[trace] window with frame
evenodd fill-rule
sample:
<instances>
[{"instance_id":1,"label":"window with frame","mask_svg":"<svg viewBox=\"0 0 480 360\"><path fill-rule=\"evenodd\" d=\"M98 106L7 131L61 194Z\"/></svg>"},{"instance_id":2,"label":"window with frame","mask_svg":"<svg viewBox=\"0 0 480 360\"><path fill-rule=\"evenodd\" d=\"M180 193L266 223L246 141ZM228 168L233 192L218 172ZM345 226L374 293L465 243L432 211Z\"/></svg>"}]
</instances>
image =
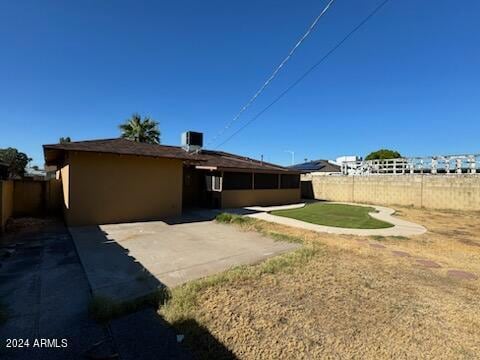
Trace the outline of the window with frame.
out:
<instances>
[{"instance_id":1,"label":"window with frame","mask_svg":"<svg viewBox=\"0 0 480 360\"><path fill-rule=\"evenodd\" d=\"M252 189L252 173L244 172L224 172L223 177L223 190L241 190Z\"/></svg>"},{"instance_id":2,"label":"window with frame","mask_svg":"<svg viewBox=\"0 0 480 360\"><path fill-rule=\"evenodd\" d=\"M282 189L295 189L300 187L300 175L296 174L282 174L281 177L281 184L280 184Z\"/></svg>"},{"instance_id":3,"label":"window with frame","mask_svg":"<svg viewBox=\"0 0 480 360\"><path fill-rule=\"evenodd\" d=\"M255 173L254 176L254 188L257 189L278 189L279 182L279 178L278 174L260 173Z\"/></svg>"},{"instance_id":4,"label":"window with frame","mask_svg":"<svg viewBox=\"0 0 480 360\"><path fill-rule=\"evenodd\" d=\"M212 179L212 190L215 191L222 191L222 177L220 176L213 176Z\"/></svg>"}]
</instances>

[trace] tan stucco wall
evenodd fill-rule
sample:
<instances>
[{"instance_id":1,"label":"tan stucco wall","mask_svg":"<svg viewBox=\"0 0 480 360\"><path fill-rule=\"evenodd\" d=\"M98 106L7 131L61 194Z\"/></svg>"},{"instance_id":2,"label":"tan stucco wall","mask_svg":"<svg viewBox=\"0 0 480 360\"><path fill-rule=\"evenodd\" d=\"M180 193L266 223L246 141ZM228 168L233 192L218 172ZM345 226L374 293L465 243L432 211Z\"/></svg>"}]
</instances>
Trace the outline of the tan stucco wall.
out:
<instances>
[{"instance_id":1,"label":"tan stucco wall","mask_svg":"<svg viewBox=\"0 0 480 360\"><path fill-rule=\"evenodd\" d=\"M12 216L13 210L13 196L14 190L13 181L9 180L0 181L0 231L1 233L4 229L7 219Z\"/></svg>"},{"instance_id":2,"label":"tan stucco wall","mask_svg":"<svg viewBox=\"0 0 480 360\"><path fill-rule=\"evenodd\" d=\"M452 175L386 175L364 176L312 176L312 186L315 199L335 201L342 201L388 205L399 205L440 209L467 210L480 210L480 175Z\"/></svg>"},{"instance_id":3,"label":"tan stucco wall","mask_svg":"<svg viewBox=\"0 0 480 360\"><path fill-rule=\"evenodd\" d=\"M222 208L231 208L249 206L263 206L287 204L299 202L301 199L299 187L298 189L284 189L240 190L224 190L221 195L222 199Z\"/></svg>"},{"instance_id":4,"label":"tan stucco wall","mask_svg":"<svg viewBox=\"0 0 480 360\"><path fill-rule=\"evenodd\" d=\"M68 160L69 167L63 169L62 174L67 174L68 181L62 178L64 190L67 194L65 202L66 207L65 212L67 224L72 225L100 224L152 220L181 214L182 200L182 160L177 160L124 155L101 154L80 152L70 152Z\"/></svg>"}]
</instances>

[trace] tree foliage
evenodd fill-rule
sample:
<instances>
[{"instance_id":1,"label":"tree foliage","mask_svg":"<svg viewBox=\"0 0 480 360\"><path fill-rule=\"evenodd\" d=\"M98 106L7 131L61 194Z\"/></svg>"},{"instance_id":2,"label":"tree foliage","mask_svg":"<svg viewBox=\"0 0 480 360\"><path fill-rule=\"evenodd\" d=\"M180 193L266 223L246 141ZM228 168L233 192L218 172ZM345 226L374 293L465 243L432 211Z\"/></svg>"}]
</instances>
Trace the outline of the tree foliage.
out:
<instances>
[{"instance_id":1,"label":"tree foliage","mask_svg":"<svg viewBox=\"0 0 480 360\"><path fill-rule=\"evenodd\" d=\"M380 149L380 150L372 152L366 156L365 160L387 159L391 159L400 158L401 156L399 152L393 150L385 149Z\"/></svg>"},{"instance_id":2,"label":"tree foliage","mask_svg":"<svg viewBox=\"0 0 480 360\"><path fill-rule=\"evenodd\" d=\"M25 153L19 151L15 148L0 149L0 162L8 164L8 171L10 177L23 177L25 173L25 169L28 164L32 159L28 157Z\"/></svg>"},{"instance_id":3,"label":"tree foliage","mask_svg":"<svg viewBox=\"0 0 480 360\"><path fill-rule=\"evenodd\" d=\"M157 124L159 123L148 117L141 118L140 114L133 114L125 123L119 125L121 132L121 137L134 141L139 142L154 144L160 144L160 132Z\"/></svg>"},{"instance_id":4,"label":"tree foliage","mask_svg":"<svg viewBox=\"0 0 480 360\"><path fill-rule=\"evenodd\" d=\"M71 142L71 138L67 136L68 137L60 137L59 139L59 143L62 144L69 143Z\"/></svg>"}]
</instances>

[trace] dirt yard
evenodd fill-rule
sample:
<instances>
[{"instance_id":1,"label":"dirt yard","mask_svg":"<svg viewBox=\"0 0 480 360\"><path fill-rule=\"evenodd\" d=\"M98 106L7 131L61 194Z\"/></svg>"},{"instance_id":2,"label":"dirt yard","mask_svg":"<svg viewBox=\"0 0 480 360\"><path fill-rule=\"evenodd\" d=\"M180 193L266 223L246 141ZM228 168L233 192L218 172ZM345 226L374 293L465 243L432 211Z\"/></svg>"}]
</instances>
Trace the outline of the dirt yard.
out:
<instances>
[{"instance_id":1,"label":"dirt yard","mask_svg":"<svg viewBox=\"0 0 480 360\"><path fill-rule=\"evenodd\" d=\"M480 263L480 214L398 208L398 216L425 225L429 230L426 234L411 238L365 238L315 233L257 221L239 225L234 225L303 240L307 249L316 250L303 261L286 261L272 271L262 271L263 264L202 283L194 283L174 290L171 302L160 310L164 317L185 334L187 344L203 358L211 357L211 347L207 340L189 332L188 323L193 320L205 327L215 338L240 359L357 358L391 358L472 359L480 357Z\"/></svg>"}]
</instances>

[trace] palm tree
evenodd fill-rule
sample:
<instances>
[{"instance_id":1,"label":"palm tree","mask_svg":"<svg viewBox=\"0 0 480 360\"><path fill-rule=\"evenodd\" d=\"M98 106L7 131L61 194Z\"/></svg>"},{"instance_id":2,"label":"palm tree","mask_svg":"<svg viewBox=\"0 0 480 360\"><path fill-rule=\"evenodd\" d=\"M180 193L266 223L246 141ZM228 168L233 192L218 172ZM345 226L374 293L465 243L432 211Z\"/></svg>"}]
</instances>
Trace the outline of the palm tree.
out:
<instances>
[{"instance_id":1,"label":"palm tree","mask_svg":"<svg viewBox=\"0 0 480 360\"><path fill-rule=\"evenodd\" d=\"M135 113L123 124L119 125L122 132L121 137L134 141L139 142L154 144L160 144L160 132L158 128L158 124L159 123L148 117L144 117L143 120L139 114Z\"/></svg>"}]
</instances>

